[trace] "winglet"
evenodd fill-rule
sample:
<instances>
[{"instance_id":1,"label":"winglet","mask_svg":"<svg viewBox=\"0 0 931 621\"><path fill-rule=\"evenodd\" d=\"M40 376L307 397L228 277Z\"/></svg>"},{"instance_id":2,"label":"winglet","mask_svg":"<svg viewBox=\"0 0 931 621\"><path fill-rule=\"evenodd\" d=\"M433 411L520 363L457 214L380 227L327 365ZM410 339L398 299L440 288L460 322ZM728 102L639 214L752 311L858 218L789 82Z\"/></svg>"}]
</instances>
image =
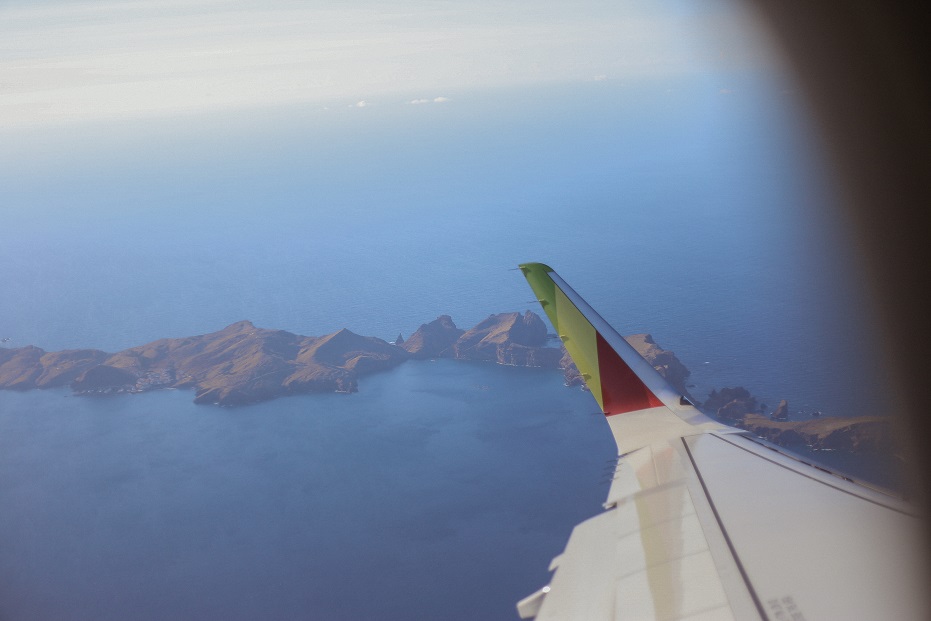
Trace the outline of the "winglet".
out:
<instances>
[{"instance_id":1,"label":"winglet","mask_svg":"<svg viewBox=\"0 0 931 621\"><path fill-rule=\"evenodd\" d=\"M681 403L682 397L651 365L547 265L540 263L526 263L519 266L541 305L564 344L602 410L608 417L665 405L670 408Z\"/></svg>"}]
</instances>

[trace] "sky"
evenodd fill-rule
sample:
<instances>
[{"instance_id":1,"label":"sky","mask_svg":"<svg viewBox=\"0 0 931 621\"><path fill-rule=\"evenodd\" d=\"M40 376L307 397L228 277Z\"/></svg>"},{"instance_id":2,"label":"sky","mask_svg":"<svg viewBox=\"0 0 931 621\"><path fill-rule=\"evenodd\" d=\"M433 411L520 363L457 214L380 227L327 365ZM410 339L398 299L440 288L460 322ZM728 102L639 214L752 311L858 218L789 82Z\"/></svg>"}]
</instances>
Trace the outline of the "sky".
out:
<instances>
[{"instance_id":1,"label":"sky","mask_svg":"<svg viewBox=\"0 0 931 621\"><path fill-rule=\"evenodd\" d=\"M723 0L652 2L642 0L563 2L488 1L414 1L333 3L272 0L263 3L239 0L7 1L0 8L0 132L43 128L106 120L170 117L294 104L323 108L330 106L433 105L449 102L451 93L501 86L526 87L557 82L619 80L643 76L682 75L716 66L741 67L772 63L774 56L752 16Z\"/></svg>"}]
</instances>

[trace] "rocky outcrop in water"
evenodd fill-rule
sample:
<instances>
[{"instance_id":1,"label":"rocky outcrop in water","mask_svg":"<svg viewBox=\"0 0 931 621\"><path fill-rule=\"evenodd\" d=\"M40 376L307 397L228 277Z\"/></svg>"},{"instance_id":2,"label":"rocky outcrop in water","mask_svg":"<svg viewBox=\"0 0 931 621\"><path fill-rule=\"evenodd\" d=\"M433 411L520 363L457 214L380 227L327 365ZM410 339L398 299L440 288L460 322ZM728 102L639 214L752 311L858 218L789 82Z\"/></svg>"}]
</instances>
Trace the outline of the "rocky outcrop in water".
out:
<instances>
[{"instance_id":1,"label":"rocky outcrop in water","mask_svg":"<svg viewBox=\"0 0 931 621\"><path fill-rule=\"evenodd\" d=\"M788 404L786 400L781 400L776 408L771 415L770 418L773 421L789 421L789 415Z\"/></svg>"}]
</instances>

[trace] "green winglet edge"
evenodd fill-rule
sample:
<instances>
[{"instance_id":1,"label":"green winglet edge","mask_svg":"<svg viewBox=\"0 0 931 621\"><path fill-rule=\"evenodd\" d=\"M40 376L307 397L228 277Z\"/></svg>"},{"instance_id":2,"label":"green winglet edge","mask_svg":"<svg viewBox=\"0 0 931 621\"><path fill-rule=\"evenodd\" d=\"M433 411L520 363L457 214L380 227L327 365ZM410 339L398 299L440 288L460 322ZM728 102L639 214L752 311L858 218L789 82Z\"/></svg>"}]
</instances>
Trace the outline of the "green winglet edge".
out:
<instances>
[{"instance_id":1,"label":"green winglet edge","mask_svg":"<svg viewBox=\"0 0 931 621\"><path fill-rule=\"evenodd\" d=\"M559 333L558 319L556 312L556 286L549 273L555 271L544 263L531 262L522 264L518 266L532 289L555 330Z\"/></svg>"}]
</instances>

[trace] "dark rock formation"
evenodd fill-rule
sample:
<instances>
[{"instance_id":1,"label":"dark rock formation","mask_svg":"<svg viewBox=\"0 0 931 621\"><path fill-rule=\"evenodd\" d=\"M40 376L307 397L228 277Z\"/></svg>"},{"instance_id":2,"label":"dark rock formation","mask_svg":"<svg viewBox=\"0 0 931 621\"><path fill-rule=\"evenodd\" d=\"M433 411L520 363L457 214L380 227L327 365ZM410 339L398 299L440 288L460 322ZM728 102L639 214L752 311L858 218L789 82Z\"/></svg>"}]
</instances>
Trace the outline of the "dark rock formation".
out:
<instances>
[{"instance_id":1,"label":"dark rock formation","mask_svg":"<svg viewBox=\"0 0 931 621\"><path fill-rule=\"evenodd\" d=\"M781 400L776 408L769 418L774 421L789 421L788 405L786 400Z\"/></svg>"},{"instance_id":2,"label":"dark rock formation","mask_svg":"<svg viewBox=\"0 0 931 621\"><path fill-rule=\"evenodd\" d=\"M402 346L404 343L404 341L401 333L399 333L394 344L394 345L398 346Z\"/></svg>"},{"instance_id":3,"label":"dark rock formation","mask_svg":"<svg viewBox=\"0 0 931 621\"><path fill-rule=\"evenodd\" d=\"M465 331L457 328L450 316L443 315L428 324L423 324L400 346L405 350L415 359L425 359L451 356L451 348Z\"/></svg>"},{"instance_id":4,"label":"dark rock formation","mask_svg":"<svg viewBox=\"0 0 931 621\"><path fill-rule=\"evenodd\" d=\"M725 421L732 422L749 413L754 413L758 411L757 400L744 387L723 388L719 391L713 389L704 403L702 409Z\"/></svg>"}]
</instances>

